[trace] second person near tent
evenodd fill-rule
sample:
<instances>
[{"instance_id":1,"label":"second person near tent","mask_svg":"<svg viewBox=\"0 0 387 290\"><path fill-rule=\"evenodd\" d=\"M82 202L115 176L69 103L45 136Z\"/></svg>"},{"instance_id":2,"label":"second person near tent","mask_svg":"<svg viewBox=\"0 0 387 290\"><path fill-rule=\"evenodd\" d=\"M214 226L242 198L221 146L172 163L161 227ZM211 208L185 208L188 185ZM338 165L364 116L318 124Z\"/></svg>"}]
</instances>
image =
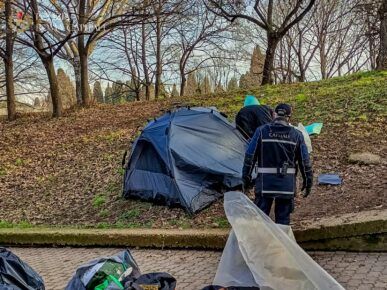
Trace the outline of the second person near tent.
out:
<instances>
[{"instance_id":1,"label":"second person near tent","mask_svg":"<svg viewBox=\"0 0 387 290\"><path fill-rule=\"evenodd\" d=\"M240 110L236 116L236 121L235 119L237 129L241 132L244 137L248 140L252 138L257 128L265 124L269 123L273 120L274 114L273 110L269 106L261 105L259 101L255 96L251 95L247 95L244 102L244 107Z\"/></svg>"}]
</instances>

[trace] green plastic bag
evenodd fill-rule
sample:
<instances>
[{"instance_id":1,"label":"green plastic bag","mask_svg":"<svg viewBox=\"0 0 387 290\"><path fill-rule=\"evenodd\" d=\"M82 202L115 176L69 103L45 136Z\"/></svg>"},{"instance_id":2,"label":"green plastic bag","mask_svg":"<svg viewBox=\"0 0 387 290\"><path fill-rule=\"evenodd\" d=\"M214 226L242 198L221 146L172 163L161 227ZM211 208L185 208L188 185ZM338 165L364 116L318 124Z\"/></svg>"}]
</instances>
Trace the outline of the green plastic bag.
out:
<instances>
[{"instance_id":1,"label":"green plastic bag","mask_svg":"<svg viewBox=\"0 0 387 290\"><path fill-rule=\"evenodd\" d=\"M106 288L108 286L111 281L117 281L119 284L119 280L120 276L125 272L126 269L124 264L118 263L114 261L105 261L94 274L90 281L89 282L86 287L87 290L102 290ZM107 282L106 286L104 286L106 282Z\"/></svg>"},{"instance_id":2,"label":"green plastic bag","mask_svg":"<svg viewBox=\"0 0 387 290\"><path fill-rule=\"evenodd\" d=\"M106 277L105 281L101 284L95 287L94 290L104 290L112 283L116 284L116 286L120 287L118 288L124 290L123 286L117 278L112 275L110 275Z\"/></svg>"}]
</instances>

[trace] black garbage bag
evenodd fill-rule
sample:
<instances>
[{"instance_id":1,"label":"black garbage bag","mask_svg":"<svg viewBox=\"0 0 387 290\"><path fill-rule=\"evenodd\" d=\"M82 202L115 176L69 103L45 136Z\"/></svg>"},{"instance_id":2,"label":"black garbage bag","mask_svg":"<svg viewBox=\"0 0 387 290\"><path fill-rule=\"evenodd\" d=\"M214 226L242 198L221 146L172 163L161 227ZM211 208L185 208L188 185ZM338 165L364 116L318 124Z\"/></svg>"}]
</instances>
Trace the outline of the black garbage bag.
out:
<instances>
[{"instance_id":1,"label":"black garbage bag","mask_svg":"<svg viewBox=\"0 0 387 290\"><path fill-rule=\"evenodd\" d=\"M123 282L125 279L132 278L138 278L140 275L140 269L128 249L113 256L101 258L91 261L77 269L75 274L66 287L65 290L124 290Z\"/></svg>"},{"instance_id":2,"label":"black garbage bag","mask_svg":"<svg viewBox=\"0 0 387 290\"><path fill-rule=\"evenodd\" d=\"M255 287L225 287L213 285L209 285L211 286L207 286L201 290L258 290L261 288Z\"/></svg>"},{"instance_id":3,"label":"black garbage bag","mask_svg":"<svg viewBox=\"0 0 387 290\"><path fill-rule=\"evenodd\" d=\"M24 262L17 256L10 251L0 246L0 290L45 290L44 282L41 276L34 271L28 264Z\"/></svg>"},{"instance_id":4,"label":"black garbage bag","mask_svg":"<svg viewBox=\"0 0 387 290\"><path fill-rule=\"evenodd\" d=\"M125 284L125 290L146 290L150 289L165 290L175 290L176 286L176 279L172 276L170 274L161 272L162 273L150 273L142 275L136 279L131 279L129 278Z\"/></svg>"}]
</instances>

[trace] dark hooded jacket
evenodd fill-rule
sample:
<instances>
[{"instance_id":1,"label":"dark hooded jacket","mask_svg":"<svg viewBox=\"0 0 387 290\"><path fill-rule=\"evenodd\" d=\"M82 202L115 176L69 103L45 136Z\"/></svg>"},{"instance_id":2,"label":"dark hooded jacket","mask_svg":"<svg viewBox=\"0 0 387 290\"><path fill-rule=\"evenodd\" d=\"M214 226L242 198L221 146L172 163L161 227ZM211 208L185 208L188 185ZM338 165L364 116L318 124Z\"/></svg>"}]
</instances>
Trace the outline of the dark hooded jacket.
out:
<instances>
[{"instance_id":1,"label":"dark hooded jacket","mask_svg":"<svg viewBox=\"0 0 387 290\"><path fill-rule=\"evenodd\" d=\"M268 106L264 105L250 105L242 108L238 113L236 117L236 127L242 134L246 139L251 139L253 136L257 128L265 124L272 122L273 117L273 113L272 109Z\"/></svg>"}]
</instances>

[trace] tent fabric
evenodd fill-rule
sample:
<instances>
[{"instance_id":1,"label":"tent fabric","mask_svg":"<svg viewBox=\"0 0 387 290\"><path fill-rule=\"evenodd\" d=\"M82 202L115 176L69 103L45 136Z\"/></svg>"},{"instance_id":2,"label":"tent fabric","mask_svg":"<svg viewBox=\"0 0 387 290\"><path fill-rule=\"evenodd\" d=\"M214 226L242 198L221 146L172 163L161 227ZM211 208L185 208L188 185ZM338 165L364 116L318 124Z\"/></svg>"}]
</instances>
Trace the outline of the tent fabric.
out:
<instances>
[{"instance_id":1,"label":"tent fabric","mask_svg":"<svg viewBox=\"0 0 387 290\"><path fill-rule=\"evenodd\" d=\"M222 192L242 185L241 175L245 152L247 148L247 142L235 127L227 119L214 109L208 108L181 108L175 111L167 113L159 118L152 121L145 127L142 133L133 145L131 156L125 170L123 196L127 198L133 197L164 204L171 206L179 205L186 209L188 213L194 214L209 205L220 197Z\"/></svg>"},{"instance_id":2,"label":"tent fabric","mask_svg":"<svg viewBox=\"0 0 387 290\"><path fill-rule=\"evenodd\" d=\"M214 285L242 287L258 287L262 290L336 290L345 290L342 286L309 256L296 242L290 227L276 224L264 213L245 195L240 192L233 191L225 194L224 208L232 229L221 258L213 283Z\"/></svg>"}]
</instances>

